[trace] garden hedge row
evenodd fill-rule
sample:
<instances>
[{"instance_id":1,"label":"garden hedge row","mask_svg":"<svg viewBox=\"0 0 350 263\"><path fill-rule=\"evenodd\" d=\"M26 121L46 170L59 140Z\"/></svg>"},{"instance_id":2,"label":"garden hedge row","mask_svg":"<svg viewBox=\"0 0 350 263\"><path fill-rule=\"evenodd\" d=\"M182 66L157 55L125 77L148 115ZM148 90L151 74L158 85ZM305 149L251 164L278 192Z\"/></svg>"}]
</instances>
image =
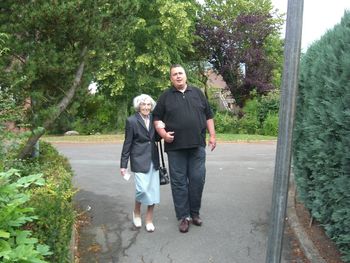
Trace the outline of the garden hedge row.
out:
<instances>
[{"instance_id":1,"label":"garden hedge row","mask_svg":"<svg viewBox=\"0 0 350 263\"><path fill-rule=\"evenodd\" d=\"M11 161L11 167L21 171L21 176L28 176L32 174L42 174L45 181L45 185L38 187L32 187L30 190L30 199L25 205L34 209L33 214L38 218L24 227L32 231L32 236L38 239L40 244L48 245L49 249L52 254L45 257L46 262L58 262L63 263L68 262L72 262L71 247L72 230L76 215L72 200L75 193L72 183L72 177L73 173L67 159L59 154L57 150L51 145L45 142L40 142L40 155L35 159Z\"/></svg>"},{"instance_id":2,"label":"garden hedge row","mask_svg":"<svg viewBox=\"0 0 350 263\"><path fill-rule=\"evenodd\" d=\"M296 121L293 142L293 164L297 187L298 195L315 219L323 225L327 235L337 244L343 256L344 262L350 262L350 12L345 12L341 22L328 32L318 41L313 43L301 58L299 90L297 100Z\"/></svg>"}]
</instances>

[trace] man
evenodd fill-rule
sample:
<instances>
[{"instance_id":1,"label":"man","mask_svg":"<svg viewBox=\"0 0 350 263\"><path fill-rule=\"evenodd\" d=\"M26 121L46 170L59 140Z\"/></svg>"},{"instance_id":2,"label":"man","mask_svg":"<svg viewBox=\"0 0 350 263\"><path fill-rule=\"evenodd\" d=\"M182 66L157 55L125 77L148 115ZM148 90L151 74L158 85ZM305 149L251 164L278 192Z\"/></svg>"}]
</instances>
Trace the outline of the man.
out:
<instances>
[{"instance_id":1,"label":"man","mask_svg":"<svg viewBox=\"0 0 350 263\"><path fill-rule=\"evenodd\" d=\"M180 65L173 65L170 69L170 78L172 86L161 95L153 112L154 120L154 124L158 133L165 140L165 150L168 156L172 193L176 216L179 221L179 231L183 233L188 232L190 222L197 226L201 226L202 222L199 211L200 211L202 194L205 181L205 176L206 170L205 165L206 151L205 153L206 140L206 130L208 130L210 136L208 144L212 151L216 148L216 143L213 113L206 98L201 90L187 84L187 77L184 68Z\"/></svg>"}]
</instances>

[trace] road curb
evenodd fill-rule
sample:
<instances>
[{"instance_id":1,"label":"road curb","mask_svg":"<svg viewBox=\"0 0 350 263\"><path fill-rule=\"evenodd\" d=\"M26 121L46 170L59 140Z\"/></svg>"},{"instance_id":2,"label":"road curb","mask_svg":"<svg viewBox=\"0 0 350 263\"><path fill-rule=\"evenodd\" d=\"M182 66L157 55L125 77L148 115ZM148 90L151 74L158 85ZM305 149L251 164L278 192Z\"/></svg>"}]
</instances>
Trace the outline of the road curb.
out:
<instances>
[{"instance_id":1,"label":"road curb","mask_svg":"<svg viewBox=\"0 0 350 263\"><path fill-rule=\"evenodd\" d=\"M294 176L291 177L288 193L287 215L289 223L298 240L306 258L312 263L327 263L320 255L318 250L315 246L312 241L308 236L300 222L296 212L295 206L296 202L296 190L294 182Z\"/></svg>"}]
</instances>

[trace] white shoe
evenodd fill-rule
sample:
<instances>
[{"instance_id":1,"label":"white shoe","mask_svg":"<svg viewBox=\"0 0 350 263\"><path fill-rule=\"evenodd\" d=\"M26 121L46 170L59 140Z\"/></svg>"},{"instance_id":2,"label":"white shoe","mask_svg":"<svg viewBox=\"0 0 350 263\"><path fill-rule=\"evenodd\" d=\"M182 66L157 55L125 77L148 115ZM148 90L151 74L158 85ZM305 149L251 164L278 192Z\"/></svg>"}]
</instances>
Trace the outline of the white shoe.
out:
<instances>
[{"instance_id":1,"label":"white shoe","mask_svg":"<svg viewBox=\"0 0 350 263\"><path fill-rule=\"evenodd\" d=\"M141 217L135 217L135 213L133 211L132 217L133 215L133 225L134 223L135 227L140 228L142 226L142 222Z\"/></svg>"},{"instance_id":2,"label":"white shoe","mask_svg":"<svg viewBox=\"0 0 350 263\"><path fill-rule=\"evenodd\" d=\"M154 232L155 228L156 227L152 224L154 223L147 223L146 226L146 231L149 232Z\"/></svg>"}]
</instances>

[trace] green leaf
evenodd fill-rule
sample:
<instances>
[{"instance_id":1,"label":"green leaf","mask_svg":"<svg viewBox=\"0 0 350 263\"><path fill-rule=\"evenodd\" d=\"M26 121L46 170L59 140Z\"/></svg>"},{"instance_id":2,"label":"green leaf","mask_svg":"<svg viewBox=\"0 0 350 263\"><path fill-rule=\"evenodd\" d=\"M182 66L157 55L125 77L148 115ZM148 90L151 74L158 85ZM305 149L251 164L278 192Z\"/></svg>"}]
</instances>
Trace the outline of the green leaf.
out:
<instances>
[{"instance_id":1,"label":"green leaf","mask_svg":"<svg viewBox=\"0 0 350 263\"><path fill-rule=\"evenodd\" d=\"M3 256L4 259L8 259L8 256L11 252L11 247L10 243L4 240L1 240L0 238L0 260Z\"/></svg>"},{"instance_id":2,"label":"green leaf","mask_svg":"<svg viewBox=\"0 0 350 263\"><path fill-rule=\"evenodd\" d=\"M39 241L35 238L30 238L31 232L29 231L16 231L16 242L19 244L34 244L38 242Z\"/></svg>"},{"instance_id":3,"label":"green leaf","mask_svg":"<svg viewBox=\"0 0 350 263\"><path fill-rule=\"evenodd\" d=\"M4 238L8 239L10 237L10 233L8 232L6 232L2 230L0 230L0 238Z\"/></svg>"},{"instance_id":4,"label":"green leaf","mask_svg":"<svg viewBox=\"0 0 350 263\"><path fill-rule=\"evenodd\" d=\"M37 250L41 255L46 256L54 254L50 251L50 250L49 246L40 244L37 245Z\"/></svg>"},{"instance_id":5,"label":"green leaf","mask_svg":"<svg viewBox=\"0 0 350 263\"><path fill-rule=\"evenodd\" d=\"M20 178L17 182L17 184L21 185L22 187L26 188L32 184L43 185L44 185L45 182L42 177L43 177L43 174L34 174L32 175L27 176Z\"/></svg>"}]
</instances>

